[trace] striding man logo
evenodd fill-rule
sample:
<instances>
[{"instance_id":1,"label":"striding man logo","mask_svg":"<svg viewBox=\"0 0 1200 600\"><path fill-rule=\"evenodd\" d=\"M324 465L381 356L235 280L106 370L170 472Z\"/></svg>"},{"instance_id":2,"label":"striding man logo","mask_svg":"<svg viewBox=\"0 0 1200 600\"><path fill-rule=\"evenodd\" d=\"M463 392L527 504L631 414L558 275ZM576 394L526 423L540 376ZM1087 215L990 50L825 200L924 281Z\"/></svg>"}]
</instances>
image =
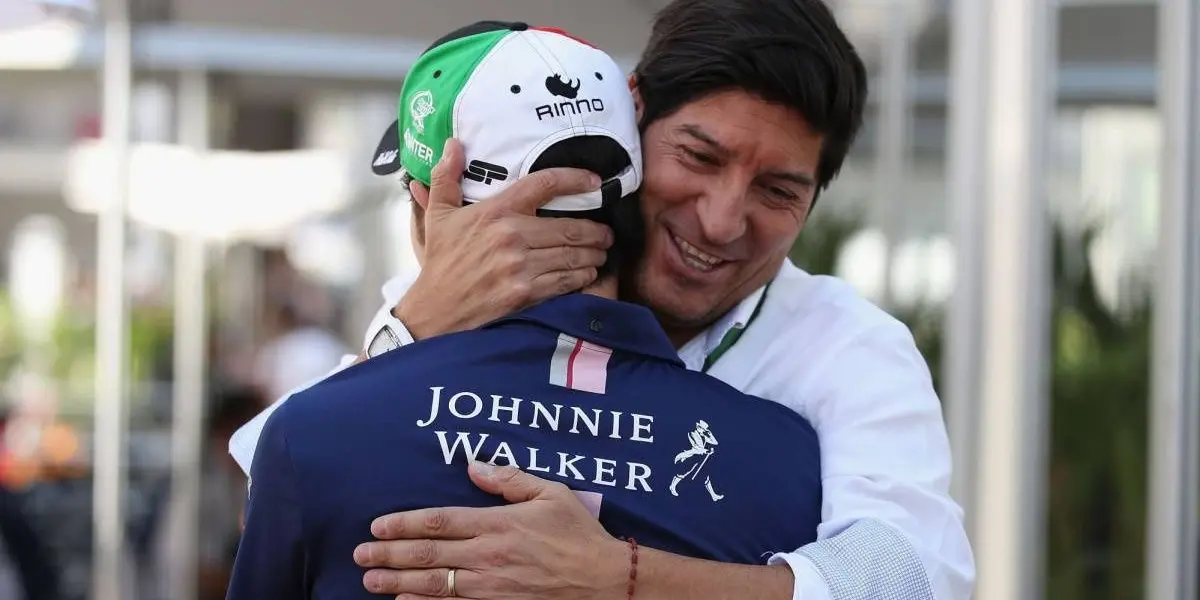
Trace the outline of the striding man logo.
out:
<instances>
[{"instance_id":1,"label":"striding man logo","mask_svg":"<svg viewBox=\"0 0 1200 600\"><path fill-rule=\"evenodd\" d=\"M673 496L679 496L677 488L680 483L695 480L703 469L714 452L718 442L710 430L707 421L700 420L693 431L689 432L688 437L690 448L677 454L673 462L681 467L687 466L687 470L673 477L669 490ZM710 476L705 475L704 486L714 502L722 500L725 496L716 492Z\"/></svg>"}]
</instances>

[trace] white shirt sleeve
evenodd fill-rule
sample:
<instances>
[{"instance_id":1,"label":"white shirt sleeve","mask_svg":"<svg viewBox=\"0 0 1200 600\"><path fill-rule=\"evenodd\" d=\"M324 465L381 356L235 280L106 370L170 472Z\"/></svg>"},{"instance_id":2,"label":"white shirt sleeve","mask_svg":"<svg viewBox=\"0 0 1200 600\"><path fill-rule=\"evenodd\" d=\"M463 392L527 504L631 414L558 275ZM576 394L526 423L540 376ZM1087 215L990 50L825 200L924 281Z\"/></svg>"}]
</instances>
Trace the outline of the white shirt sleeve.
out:
<instances>
[{"instance_id":1,"label":"white shirt sleeve","mask_svg":"<svg viewBox=\"0 0 1200 600\"><path fill-rule=\"evenodd\" d=\"M833 600L830 589L821 573L812 561L798 553L781 553L771 556L768 565L787 564L793 573L794 577L793 600Z\"/></svg>"},{"instance_id":2,"label":"white shirt sleeve","mask_svg":"<svg viewBox=\"0 0 1200 600\"><path fill-rule=\"evenodd\" d=\"M841 348L829 348L802 391L807 401L808 417L818 432L822 454L823 506L817 541L792 553L773 555L771 564L788 563L797 577L793 600L969 600L974 583L974 562L962 520L962 510L949 495L950 449L940 406L926 365L905 325L891 320L853 337Z\"/></svg>"}]
</instances>

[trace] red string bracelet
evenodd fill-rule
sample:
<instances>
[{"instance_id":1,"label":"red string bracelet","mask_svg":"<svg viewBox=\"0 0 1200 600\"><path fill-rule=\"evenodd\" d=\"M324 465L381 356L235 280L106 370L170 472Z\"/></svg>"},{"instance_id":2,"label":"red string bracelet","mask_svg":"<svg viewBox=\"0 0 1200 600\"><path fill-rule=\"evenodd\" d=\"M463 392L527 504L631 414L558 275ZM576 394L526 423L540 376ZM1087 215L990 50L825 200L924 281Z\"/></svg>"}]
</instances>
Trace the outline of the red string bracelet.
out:
<instances>
[{"instance_id":1,"label":"red string bracelet","mask_svg":"<svg viewBox=\"0 0 1200 600\"><path fill-rule=\"evenodd\" d=\"M634 597L637 575L638 553L638 546L636 540L631 537L627 539L631 548L631 560L630 573L627 591L627 599L632 600Z\"/></svg>"}]
</instances>

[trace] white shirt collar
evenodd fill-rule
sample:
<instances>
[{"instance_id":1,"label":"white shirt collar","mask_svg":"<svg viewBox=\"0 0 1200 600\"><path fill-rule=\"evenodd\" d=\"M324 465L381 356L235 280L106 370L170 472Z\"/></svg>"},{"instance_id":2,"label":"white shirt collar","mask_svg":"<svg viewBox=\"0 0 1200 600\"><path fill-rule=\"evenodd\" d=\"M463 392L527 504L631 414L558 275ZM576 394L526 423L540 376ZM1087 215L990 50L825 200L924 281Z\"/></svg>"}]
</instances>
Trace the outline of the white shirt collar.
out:
<instances>
[{"instance_id":1,"label":"white shirt collar","mask_svg":"<svg viewBox=\"0 0 1200 600\"><path fill-rule=\"evenodd\" d=\"M705 354L708 355L715 351L727 334L735 328L744 329L752 318L767 287L764 285L753 292L709 328L705 334Z\"/></svg>"},{"instance_id":2,"label":"white shirt collar","mask_svg":"<svg viewBox=\"0 0 1200 600\"><path fill-rule=\"evenodd\" d=\"M690 370L702 370L705 361L710 354L716 350L726 335L735 328L745 328L754 314L765 292L766 284L756 290L740 302L732 309L685 345L679 351L680 357Z\"/></svg>"}]
</instances>

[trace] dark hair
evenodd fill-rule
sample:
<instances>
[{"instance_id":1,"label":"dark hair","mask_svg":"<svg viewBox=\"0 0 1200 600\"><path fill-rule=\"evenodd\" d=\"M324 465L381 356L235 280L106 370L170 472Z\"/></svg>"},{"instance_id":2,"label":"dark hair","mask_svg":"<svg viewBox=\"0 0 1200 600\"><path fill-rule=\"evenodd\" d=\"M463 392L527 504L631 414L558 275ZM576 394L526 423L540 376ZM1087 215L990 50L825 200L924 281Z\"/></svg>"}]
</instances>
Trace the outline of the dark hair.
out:
<instances>
[{"instance_id":1,"label":"dark hair","mask_svg":"<svg viewBox=\"0 0 1200 600\"><path fill-rule=\"evenodd\" d=\"M598 269L598 279L616 274L621 266L635 264L640 260L644 245L645 230L637 192L622 198L620 184L612 180L632 165L632 156L613 138L601 135L575 135L554 143L539 155L529 169L530 173L549 168L566 167L586 170L597 174L605 183L602 206L593 210L578 212L538 210L539 216L589 219L609 226L613 232L613 243L609 248L606 262Z\"/></svg>"},{"instance_id":2,"label":"dark hair","mask_svg":"<svg viewBox=\"0 0 1200 600\"><path fill-rule=\"evenodd\" d=\"M538 216L553 218L581 218L596 221L612 228L614 241L609 249L606 261L598 270L598 278L614 275L624 266L635 265L640 261L644 248L645 228L638 192L621 197L619 187L606 188L602 207L582 212L538 209ZM632 165L632 158L626 150L612 138L600 135L575 135L554 143L543 151L529 168L530 173L551 168L564 167L587 170L596 174L609 185L611 181ZM404 171L399 178L406 191L414 179ZM419 205L413 201L412 206L414 218L420 218L423 213Z\"/></svg>"},{"instance_id":3,"label":"dark hair","mask_svg":"<svg viewBox=\"0 0 1200 600\"><path fill-rule=\"evenodd\" d=\"M634 72L643 108L641 128L670 115L689 103L722 91L740 89L771 103L781 104L797 111L824 139L817 176L819 193L836 177L862 123L867 90L866 67L823 0L675 0L657 14L648 44Z\"/></svg>"}]
</instances>

